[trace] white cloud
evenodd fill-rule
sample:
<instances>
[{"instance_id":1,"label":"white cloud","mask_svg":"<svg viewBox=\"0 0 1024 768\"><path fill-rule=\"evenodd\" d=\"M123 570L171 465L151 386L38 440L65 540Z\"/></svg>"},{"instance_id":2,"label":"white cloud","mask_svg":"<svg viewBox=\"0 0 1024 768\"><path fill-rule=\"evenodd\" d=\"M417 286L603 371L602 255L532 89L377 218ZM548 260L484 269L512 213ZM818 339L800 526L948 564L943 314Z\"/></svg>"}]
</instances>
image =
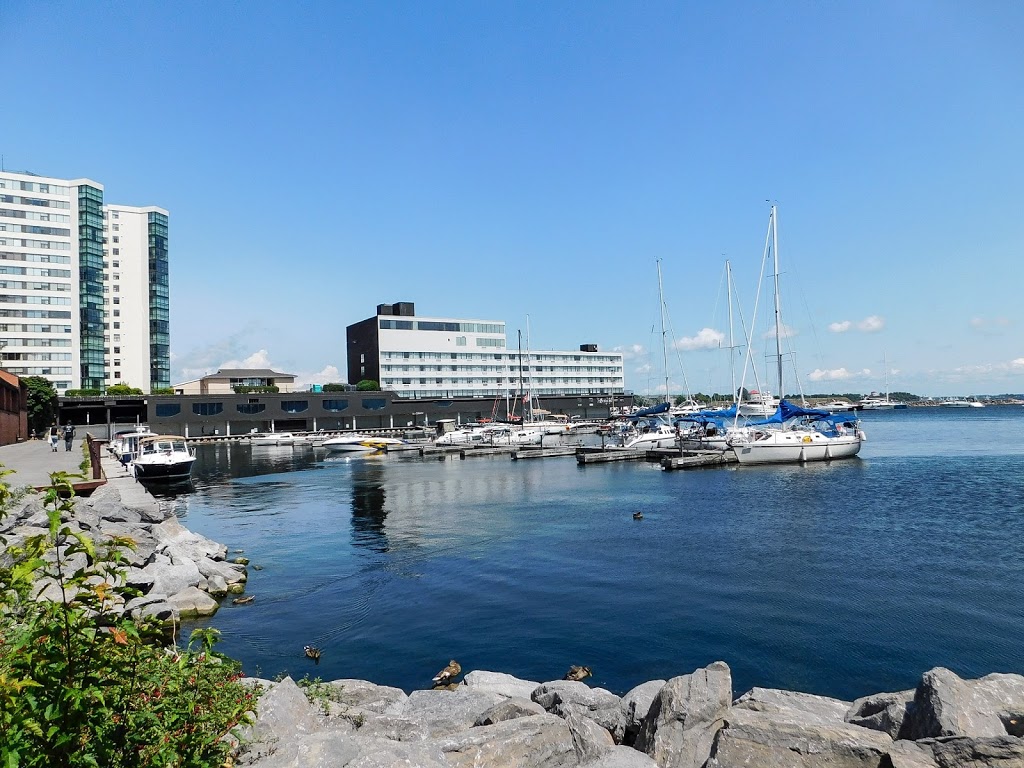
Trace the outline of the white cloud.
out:
<instances>
[{"instance_id":1,"label":"white cloud","mask_svg":"<svg viewBox=\"0 0 1024 768\"><path fill-rule=\"evenodd\" d=\"M835 333L843 333L847 331L852 327L852 323L847 320L839 322L834 322L828 325L828 330Z\"/></svg>"},{"instance_id":2,"label":"white cloud","mask_svg":"<svg viewBox=\"0 0 1024 768\"><path fill-rule=\"evenodd\" d=\"M974 317L969 320L969 324L972 328L979 329L985 326L985 320L980 317Z\"/></svg>"},{"instance_id":3,"label":"white cloud","mask_svg":"<svg viewBox=\"0 0 1024 768\"><path fill-rule=\"evenodd\" d=\"M651 372L654 368L649 364L643 364L634 369L634 373L643 375Z\"/></svg>"},{"instance_id":4,"label":"white cloud","mask_svg":"<svg viewBox=\"0 0 1024 768\"><path fill-rule=\"evenodd\" d=\"M1010 365L1013 370L1024 370L1024 358L1017 358L1011 361Z\"/></svg>"},{"instance_id":5,"label":"white cloud","mask_svg":"<svg viewBox=\"0 0 1024 768\"><path fill-rule=\"evenodd\" d=\"M813 381L840 381L853 379L870 377L871 373L870 369L863 369L860 371L850 371L844 367L833 369L817 369L808 374L807 378Z\"/></svg>"},{"instance_id":6,"label":"white cloud","mask_svg":"<svg viewBox=\"0 0 1024 768\"><path fill-rule=\"evenodd\" d=\"M267 369L272 369L273 365L270 361L269 352L265 349L261 349L240 360L234 359L221 363L218 367L224 369L262 368Z\"/></svg>"},{"instance_id":7,"label":"white cloud","mask_svg":"<svg viewBox=\"0 0 1024 768\"><path fill-rule=\"evenodd\" d=\"M857 326L859 330L870 333L881 331L885 326L885 322L883 318L877 315L872 315L859 322Z\"/></svg>"},{"instance_id":8,"label":"white cloud","mask_svg":"<svg viewBox=\"0 0 1024 768\"><path fill-rule=\"evenodd\" d=\"M644 346L639 344L634 344L632 345L617 346L612 348L612 351L623 355L624 362L625 361L638 358L646 355L646 350Z\"/></svg>"},{"instance_id":9,"label":"white cloud","mask_svg":"<svg viewBox=\"0 0 1024 768\"><path fill-rule=\"evenodd\" d=\"M787 325L783 323L780 330L780 338L791 338L797 336L799 332L796 328ZM768 339L774 339L776 334L774 327L763 335L763 338Z\"/></svg>"},{"instance_id":10,"label":"white cloud","mask_svg":"<svg viewBox=\"0 0 1024 768\"><path fill-rule=\"evenodd\" d=\"M327 365L317 373L300 373L296 374L295 388L299 391L304 391L309 389L311 384L344 383L346 377L342 375L337 367L333 365Z\"/></svg>"},{"instance_id":11,"label":"white cloud","mask_svg":"<svg viewBox=\"0 0 1024 768\"><path fill-rule=\"evenodd\" d=\"M725 337L724 333L720 331L705 327L698 332L695 336L689 337L683 337L675 342L674 347L684 351L690 351L704 349L716 349L721 347Z\"/></svg>"}]
</instances>

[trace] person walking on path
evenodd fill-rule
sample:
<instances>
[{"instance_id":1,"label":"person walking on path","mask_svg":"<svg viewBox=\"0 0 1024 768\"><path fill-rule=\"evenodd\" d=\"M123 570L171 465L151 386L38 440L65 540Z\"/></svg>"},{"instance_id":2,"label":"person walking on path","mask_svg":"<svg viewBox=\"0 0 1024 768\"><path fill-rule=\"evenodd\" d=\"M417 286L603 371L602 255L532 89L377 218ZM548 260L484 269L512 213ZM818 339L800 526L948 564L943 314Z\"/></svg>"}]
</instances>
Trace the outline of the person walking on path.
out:
<instances>
[{"instance_id":1,"label":"person walking on path","mask_svg":"<svg viewBox=\"0 0 1024 768\"><path fill-rule=\"evenodd\" d=\"M72 450L72 444L75 433L75 427L71 424L67 424L64 429L64 439L67 453Z\"/></svg>"},{"instance_id":2,"label":"person walking on path","mask_svg":"<svg viewBox=\"0 0 1024 768\"><path fill-rule=\"evenodd\" d=\"M49 435L49 441L51 448L52 452L57 452L57 448L59 437L58 425L54 424L50 426Z\"/></svg>"}]
</instances>

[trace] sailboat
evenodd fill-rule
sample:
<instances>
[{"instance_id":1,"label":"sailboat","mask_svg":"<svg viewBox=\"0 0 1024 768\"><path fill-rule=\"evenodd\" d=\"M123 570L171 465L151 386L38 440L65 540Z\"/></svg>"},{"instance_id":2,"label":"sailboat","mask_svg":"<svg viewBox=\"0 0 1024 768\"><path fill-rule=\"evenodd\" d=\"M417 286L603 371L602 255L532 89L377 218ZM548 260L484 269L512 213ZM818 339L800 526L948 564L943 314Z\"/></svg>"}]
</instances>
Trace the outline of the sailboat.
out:
<instances>
[{"instance_id":1,"label":"sailboat","mask_svg":"<svg viewBox=\"0 0 1024 768\"><path fill-rule=\"evenodd\" d=\"M877 392L873 392L868 396L862 397L857 406L859 410L883 410L904 409L908 407L905 403L891 400L889 391L888 374L887 364L883 355L883 365L885 381L885 394L883 399Z\"/></svg>"},{"instance_id":2,"label":"sailboat","mask_svg":"<svg viewBox=\"0 0 1024 768\"><path fill-rule=\"evenodd\" d=\"M848 414L832 414L824 411L798 406L785 400L783 396L783 363L781 337L782 320L779 287L779 267L776 205L772 205L765 247L771 247L774 261L774 312L777 362L777 380L780 399L775 413L768 418L731 431L727 439L740 464L773 464L828 460L856 456L865 437L856 418Z\"/></svg>"}]
</instances>

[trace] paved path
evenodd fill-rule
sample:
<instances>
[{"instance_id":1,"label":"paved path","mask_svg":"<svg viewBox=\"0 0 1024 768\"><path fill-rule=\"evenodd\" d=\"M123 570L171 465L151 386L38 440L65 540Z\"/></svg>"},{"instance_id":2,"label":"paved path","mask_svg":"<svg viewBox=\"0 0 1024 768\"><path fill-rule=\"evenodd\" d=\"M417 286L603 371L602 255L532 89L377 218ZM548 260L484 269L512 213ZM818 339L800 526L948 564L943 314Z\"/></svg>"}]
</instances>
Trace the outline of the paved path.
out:
<instances>
[{"instance_id":1,"label":"paved path","mask_svg":"<svg viewBox=\"0 0 1024 768\"><path fill-rule=\"evenodd\" d=\"M81 472L80 466L85 456L85 444L83 440L76 437L73 442L71 452L66 451L64 441L59 441L57 452L53 452L47 440L30 440L0 447L0 462L5 468L15 470L15 474L6 476L6 480L12 488L22 487L27 485L35 487L50 485L49 472L62 471L76 474Z\"/></svg>"}]
</instances>

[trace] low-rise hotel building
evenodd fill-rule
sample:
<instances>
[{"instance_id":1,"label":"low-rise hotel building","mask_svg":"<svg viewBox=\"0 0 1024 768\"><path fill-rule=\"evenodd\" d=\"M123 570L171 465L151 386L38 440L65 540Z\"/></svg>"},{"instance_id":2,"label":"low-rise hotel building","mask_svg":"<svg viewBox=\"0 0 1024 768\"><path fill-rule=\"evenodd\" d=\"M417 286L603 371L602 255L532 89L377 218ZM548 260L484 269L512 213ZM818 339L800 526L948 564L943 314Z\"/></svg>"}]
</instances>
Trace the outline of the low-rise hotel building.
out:
<instances>
[{"instance_id":1,"label":"low-rise hotel building","mask_svg":"<svg viewBox=\"0 0 1024 768\"><path fill-rule=\"evenodd\" d=\"M464 397L499 398L530 394L537 396L613 395L624 393L623 357L620 353L600 352L595 344L583 344L574 351L519 350L517 339L510 350L504 321L417 317L412 302L378 305L376 315L347 327L347 366L349 383L354 384L362 380L378 381L383 389L407 398L441 398Z\"/></svg>"}]
</instances>

